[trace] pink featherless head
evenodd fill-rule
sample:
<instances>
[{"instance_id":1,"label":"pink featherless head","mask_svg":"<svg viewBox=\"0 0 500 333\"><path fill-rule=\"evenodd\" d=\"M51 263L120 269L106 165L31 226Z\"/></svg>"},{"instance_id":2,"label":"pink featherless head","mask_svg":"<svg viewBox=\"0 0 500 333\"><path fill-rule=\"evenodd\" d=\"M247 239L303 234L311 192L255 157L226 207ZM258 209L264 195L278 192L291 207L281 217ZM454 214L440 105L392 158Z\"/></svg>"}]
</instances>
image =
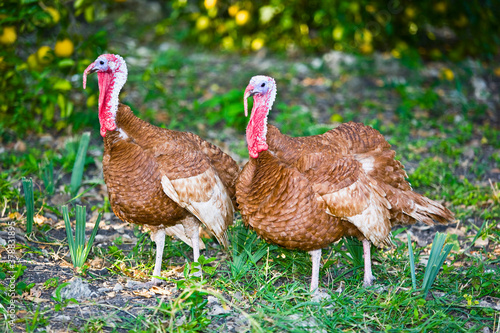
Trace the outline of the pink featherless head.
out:
<instances>
[{"instance_id":1,"label":"pink featherless head","mask_svg":"<svg viewBox=\"0 0 500 333\"><path fill-rule=\"evenodd\" d=\"M83 74L83 88L86 88L87 75L91 73L98 72L106 72L110 73L118 71L123 71L121 72L127 73L125 61L121 56L112 54L102 54L92 63L86 68Z\"/></svg>"}]
</instances>

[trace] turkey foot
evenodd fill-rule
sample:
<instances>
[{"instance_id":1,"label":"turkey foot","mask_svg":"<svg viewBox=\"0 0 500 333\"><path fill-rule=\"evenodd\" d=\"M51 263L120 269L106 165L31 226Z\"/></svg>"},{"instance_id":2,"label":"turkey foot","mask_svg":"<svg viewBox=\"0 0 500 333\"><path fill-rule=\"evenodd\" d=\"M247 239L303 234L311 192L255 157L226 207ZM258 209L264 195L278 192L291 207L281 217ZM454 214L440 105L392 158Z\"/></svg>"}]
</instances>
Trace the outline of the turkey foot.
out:
<instances>
[{"instance_id":1,"label":"turkey foot","mask_svg":"<svg viewBox=\"0 0 500 333\"><path fill-rule=\"evenodd\" d=\"M149 289L155 286L159 287L164 286L166 285L166 281L153 277L150 281L146 282L138 283L134 283L131 289L137 290L140 289Z\"/></svg>"}]
</instances>

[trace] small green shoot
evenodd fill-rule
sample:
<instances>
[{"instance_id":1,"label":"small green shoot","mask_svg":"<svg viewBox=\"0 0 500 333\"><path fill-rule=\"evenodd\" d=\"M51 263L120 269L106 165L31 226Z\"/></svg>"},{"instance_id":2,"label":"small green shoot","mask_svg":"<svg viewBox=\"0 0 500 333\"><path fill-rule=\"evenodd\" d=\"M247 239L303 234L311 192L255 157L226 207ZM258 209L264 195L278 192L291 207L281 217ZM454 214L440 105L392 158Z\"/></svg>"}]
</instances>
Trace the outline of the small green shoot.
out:
<instances>
[{"instance_id":1,"label":"small green shoot","mask_svg":"<svg viewBox=\"0 0 500 333\"><path fill-rule=\"evenodd\" d=\"M27 234L31 234L34 222L34 202L33 185L32 178L28 179L24 178L23 176L22 181L25 198L27 214L27 221L26 232Z\"/></svg>"},{"instance_id":2,"label":"small green shoot","mask_svg":"<svg viewBox=\"0 0 500 333\"><path fill-rule=\"evenodd\" d=\"M410 264L411 274L413 290L417 290L416 283L415 264L413 251L412 246L411 237L409 232L407 233L408 243L408 249Z\"/></svg>"},{"instance_id":3,"label":"small green shoot","mask_svg":"<svg viewBox=\"0 0 500 333\"><path fill-rule=\"evenodd\" d=\"M424 298L426 297L446 258L453 247L453 244L444 244L448 235L437 232L434 239L431 249L430 256L425 270L424 277L421 290L424 290L423 294ZM408 249L410 260L410 266L412 278L412 285L414 290L416 290L415 265L413 252L411 244L411 239L408 233Z\"/></svg>"},{"instance_id":4,"label":"small green shoot","mask_svg":"<svg viewBox=\"0 0 500 333\"><path fill-rule=\"evenodd\" d=\"M85 131L82 135L73 169L71 177L70 189L72 197L76 196L81 185L84 169L86 154L90 139L90 133Z\"/></svg>"},{"instance_id":5,"label":"small green shoot","mask_svg":"<svg viewBox=\"0 0 500 333\"><path fill-rule=\"evenodd\" d=\"M425 272L422 287L424 291L424 297L427 297L428 292L445 260L452 248L454 244L448 244L444 245L446 238L446 234L444 234L437 232L434 239Z\"/></svg>"},{"instance_id":6,"label":"small green shoot","mask_svg":"<svg viewBox=\"0 0 500 333\"><path fill-rule=\"evenodd\" d=\"M67 205L63 205L62 210L71 256L74 267L81 268L85 262L96 235L102 214L100 212L90 237L89 241L85 244L86 209L85 206L76 205L76 216L75 235L74 239L70 221Z\"/></svg>"},{"instance_id":7,"label":"small green shoot","mask_svg":"<svg viewBox=\"0 0 500 333\"><path fill-rule=\"evenodd\" d=\"M48 279L43 283L43 287L46 289L49 289L54 287L54 288L58 286L59 284L59 277L53 277Z\"/></svg>"},{"instance_id":8,"label":"small green shoot","mask_svg":"<svg viewBox=\"0 0 500 333\"><path fill-rule=\"evenodd\" d=\"M73 298L67 299L63 299L61 292L63 288L71 284L68 282L66 282L61 284L55 289L54 294L56 296L52 296L52 299L56 301L57 302L55 305L54 309L56 312L60 311L70 303L68 302L72 302L78 305L78 301Z\"/></svg>"},{"instance_id":9,"label":"small green shoot","mask_svg":"<svg viewBox=\"0 0 500 333\"><path fill-rule=\"evenodd\" d=\"M49 162L47 162L43 164L41 168L42 170L42 179L44 183L45 188L45 192L51 197L54 193L55 188L54 179L54 171L53 162L52 160Z\"/></svg>"}]
</instances>

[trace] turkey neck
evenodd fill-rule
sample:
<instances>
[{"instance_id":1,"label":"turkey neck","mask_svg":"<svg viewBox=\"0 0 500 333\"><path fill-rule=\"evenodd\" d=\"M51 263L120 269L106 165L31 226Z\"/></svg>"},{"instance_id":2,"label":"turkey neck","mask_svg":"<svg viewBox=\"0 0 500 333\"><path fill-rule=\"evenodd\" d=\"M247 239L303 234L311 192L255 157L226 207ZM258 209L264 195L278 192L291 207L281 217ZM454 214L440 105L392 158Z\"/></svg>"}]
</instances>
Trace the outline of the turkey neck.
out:
<instances>
[{"instance_id":1,"label":"turkey neck","mask_svg":"<svg viewBox=\"0 0 500 333\"><path fill-rule=\"evenodd\" d=\"M267 120L269 112L272 107L274 100L275 92L271 90L263 96L254 96L254 104L252 109L250 119L246 131L246 135L249 154L252 158L257 158L260 152L268 150L267 137Z\"/></svg>"}]
</instances>

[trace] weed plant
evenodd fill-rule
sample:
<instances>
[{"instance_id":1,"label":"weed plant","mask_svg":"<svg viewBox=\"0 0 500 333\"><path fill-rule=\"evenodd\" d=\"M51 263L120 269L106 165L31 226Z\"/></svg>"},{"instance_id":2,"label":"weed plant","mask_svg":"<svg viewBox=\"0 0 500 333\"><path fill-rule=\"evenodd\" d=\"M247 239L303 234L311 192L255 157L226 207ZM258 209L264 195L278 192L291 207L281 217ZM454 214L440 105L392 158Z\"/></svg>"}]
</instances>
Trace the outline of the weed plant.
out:
<instances>
[{"instance_id":1,"label":"weed plant","mask_svg":"<svg viewBox=\"0 0 500 333\"><path fill-rule=\"evenodd\" d=\"M65 224L67 237L72 261L75 268L82 268L86 260L94 241L95 236L96 236L101 218L101 212L99 214L87 244L85 237L86 215L86 210L85 206L76 205L76 221L74 238L67 205L62 206L62 207L62 212Z\"/></svg>"}]
</instances>

